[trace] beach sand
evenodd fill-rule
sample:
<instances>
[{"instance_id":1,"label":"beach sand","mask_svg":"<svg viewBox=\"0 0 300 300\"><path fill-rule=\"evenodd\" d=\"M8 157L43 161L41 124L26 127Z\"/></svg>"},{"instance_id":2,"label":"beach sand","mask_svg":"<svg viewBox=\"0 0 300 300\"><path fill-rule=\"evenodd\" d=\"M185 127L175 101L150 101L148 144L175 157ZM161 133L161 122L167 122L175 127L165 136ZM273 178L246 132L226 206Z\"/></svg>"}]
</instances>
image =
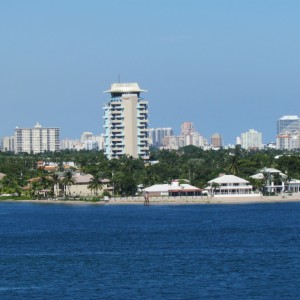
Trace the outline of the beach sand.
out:
<instances>
[{"instance_id":1,"label":"beach sand","mask_svg":"<svg viewBox=\"0 0 300 300\"><path fill-rule=\"evenodd\" d=\"M269 196L247 197L212 197L212 198L204 196L205 197L150 197L150 205L169 205L173 204L178 205L201 204L239 204L262 203L273 203L296 202L300 202L300 193L298 194L288 195ZM90 201L58 200L51 199L37 200L2 200L2 202L22 202L26 203L55 204L83 205L115 205L132 204L136 204L143 205L145 200L141 197L127 197L125 198L110 198L109 201L104 201L94 202Z\"/></svg>"}]
</instances>

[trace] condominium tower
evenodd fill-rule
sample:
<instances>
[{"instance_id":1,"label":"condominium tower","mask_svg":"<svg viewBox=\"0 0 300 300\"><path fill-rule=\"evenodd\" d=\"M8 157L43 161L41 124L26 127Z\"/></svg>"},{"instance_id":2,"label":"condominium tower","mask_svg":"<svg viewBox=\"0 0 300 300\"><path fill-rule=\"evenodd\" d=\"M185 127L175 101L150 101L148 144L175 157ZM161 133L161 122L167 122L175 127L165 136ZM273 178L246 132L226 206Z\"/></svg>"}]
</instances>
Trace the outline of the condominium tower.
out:
<instances>
[{"instance_id":1,"label":"condominium tower","mask_svg":"<svg viewBox=\"0 0 300 300\"><path fill-rule=\"evenodd\" d=\"M149 156L148 120L148 101L147 101L140 97L141 92L147 92L141 89L137 83L113 83L110 90L106 91L106 93L110 93L110 98L103 108L104 110L105 145L105 153L109 159L116 158L124 155L128 155L136 158L140 157L147 160Z\"/></svg>"},{"instance_id":2,"label":"condominium tower","mask_svg":"<svg viewBox=\"0 0 300 300\"><path fill-rule=\"evenodd\" d=\"M172 128L168 127L169 128L150 128L148 129L149 135L149 141L152 146L156 147L160 147L164 145L164 138L166 137L173 136L173 132Z\"/></svg>"},{"instance_id":3,"label":"condominium tower","mask_svg":"<svg viewBox=\"0 0 300 300\"><path fill-rule=\"evenodd\" d=\"M282 134L289 133L297 131L300 131L300 118L296 115L287 115L289 116L284 116L277 121L277 134Z\"/></svg>"},{"instance_id":4,"label":"condominium tower","mask_svg":"<svg viewBox=\"0 0 300 300\"><path fill-rule=\"evenodd\" d=\"M284 116L277 121L277 132L276 145L277 149L281 149L281 150L285 149L290 150L295 149L299 149L300 147L300 118L296 115L286 115L288 116Z\"/></svg>"},{"instance_id":5,"label":"condominium tower","mask_svg":"<svg viewBox=\"0 0 300 300\"><path fill-rule=\"evenodd\" d=\"M250 129L249 131L241 134L241 147L247 150L250 149L261 149L262 147L262 133L254 130L255 129Z\"/></svg>"},{"instance_id":6,"label":"condominium tower","mask_svg":"<svg viewBox=\"0 0 300 300\"><path fill-rule=\"evenodd\" d=\"M223 140L222 135L218 133L215 133L211 135L211 143L212 147L217 148L221 148L223 145Z\"/></svg>"},{"instance_id":7,"label":"condominium tower","mask_svg":"<svg viewBox=\"0 0 300 300\"><path fill-rule=\"evenodd\" d=\"M59 128L44 128L38 123L32 128L16 128L15 131L15 137L14 135L15 141L15 153L27 152L28 153L40 153L46 151L60 151Z\"/></svg>"}]
</instances>

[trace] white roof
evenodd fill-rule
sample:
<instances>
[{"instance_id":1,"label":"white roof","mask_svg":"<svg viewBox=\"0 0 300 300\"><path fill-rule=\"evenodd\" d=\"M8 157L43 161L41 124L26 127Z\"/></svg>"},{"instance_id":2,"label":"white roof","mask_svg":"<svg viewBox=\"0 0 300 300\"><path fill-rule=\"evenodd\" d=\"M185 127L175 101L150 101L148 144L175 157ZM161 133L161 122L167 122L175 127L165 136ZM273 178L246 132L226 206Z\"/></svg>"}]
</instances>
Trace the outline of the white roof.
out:
<instances>
[{"instance_id":1,"label":"white roof","mask_svg":"<svg viewBox=\"0 0 300 300\"><path fill-rule=\"evenodd\" d=\"M226 183L250 183L246 180L241 178L234 175L223 175L208 182L209 184L214 182L219 184Z\"/></svg>"},{"instance_id":2,"label":"white roof","mask_svg":"<svg viewBox=\"0 0 300 300\"><path fill-rule=\"evenodd\" d=\"M200 189L189 184L182 184L175 186L177 185L167 184L158 184L151 186L144 189L144 191L149 192L167 192L171 190L178 190L180 189L184 191L185 190L200 190Z\"/></svg>"},{"instance_id":3,"label":"white roof","mask_svg":"<svg viewBox=\"0 0 300 300\"><path fill-rule=\"evenodd\" d=\"M170 188L170 185L168 184L155 184L155 185L145 188L144 191L149 192L168 192Z\"/></svg>"},{"instance_id":4,"label":"white roof","mask_svg":"<svg viewBox=\"0 0 300 300\"><path fill-rule=\"evenodd\" d=\"M281 173L281 171L274 168L268 168L266 167L262 169L261 168L260 173Z\"/></svg>"},{"instance_id":5,"label":"white roof","mask_svg":"<svg viewBox=\"0 0 300 300\"><path fill-rule=\"evenodd\" d=\"M110 90L105 91L105 93L131 93L144 92L148 92L145 90L141 90L138 84L139 83L113 83Z\"/></svg>"},{"instance_id":6,"label":"white roof","mask_svg":"<svg viewBox=\"0 0 300 300\"><path fill-rule=\"evenodd\" d=\"M260 179L258 180L264 179L264 177L263 173L258 173L249 177L252 177L250 178L256 179Z\"/></svg>"},{"instance_id":7,"label":"white roof","mask_svg":"<svg viewBox=\"0 0 300 300\"><path fill-rule=\"evenodd\" d=\"M272 168L266 168L266 167L262 169L261 168L260 172L254 175L250 176L251 178L256 179L263 179L265 178L264 173L271 174L279 174L282 178L286 178L287 176L287 175L283 173L279 170Z\"/></svg>"},{"instance_id":8,"label":"white roof","mask_svg":"<svg viewBox=\"0 0 300 300\"><path fill-rule=\"evenodd\" d=\"M287 183L292 184L300 184L300 180L296 179L292 179Z\"/></svg>"},{"instance_id":9,"label":"white roof","mask_svg":"<svg viewBox=\"0 0 300 300\"><path fill-rule=\"evenodd\" d=\"M183 183L185 184L181 184L176 186L177 185L172 185L170 186L170 190L178 190L180 189L185 190L183 189L190 190L196 190L196 189L200 190L200 189L196 187L189 184Z\"/></svg>"},{"instance_id":10,"label":"white roof","mask_svg":"<svg viewBox=\"0 0 300 300\"><path fill-rule=\"evenodd\" d=\"M283 117L279 119L282 120L295 120L300 118L296 115L285 115L287 116L283 116Z\"/></svg>"}]
</instances>

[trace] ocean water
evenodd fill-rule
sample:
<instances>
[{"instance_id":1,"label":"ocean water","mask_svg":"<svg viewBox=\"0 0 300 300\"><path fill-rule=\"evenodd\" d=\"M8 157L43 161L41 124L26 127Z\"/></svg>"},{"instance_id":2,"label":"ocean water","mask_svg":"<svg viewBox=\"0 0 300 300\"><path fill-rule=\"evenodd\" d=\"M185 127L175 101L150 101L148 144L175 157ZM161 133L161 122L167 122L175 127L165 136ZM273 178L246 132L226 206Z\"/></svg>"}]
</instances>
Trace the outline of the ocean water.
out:
<instances>
[{"instance_id":1,"label":"ocean water","mask_svg":"<svg viewBox=\"0 0 300 300\"><path fill-rule=\"evenodd\" d=\"M11 203L0 203L0 299L208 299L300 299L300 203L261 204L241 205L151 205L147 207L140 205L109 206Z\"/></svg>"}]
</instances>

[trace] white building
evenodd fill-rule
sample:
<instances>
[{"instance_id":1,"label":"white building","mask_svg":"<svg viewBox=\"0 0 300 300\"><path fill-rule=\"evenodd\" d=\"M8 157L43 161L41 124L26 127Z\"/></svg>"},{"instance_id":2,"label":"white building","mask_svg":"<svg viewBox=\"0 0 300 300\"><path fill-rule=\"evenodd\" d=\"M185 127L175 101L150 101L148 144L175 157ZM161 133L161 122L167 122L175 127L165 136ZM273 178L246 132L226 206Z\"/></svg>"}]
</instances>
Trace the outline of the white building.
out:
<instances>
[{"instance_id":1,"label":"white building","mask_svg":"<svg viewBox=\"0 0 300 300\"><path fill-rule=\"evenodd\" d=\"M59 135L60 133L59 128L44 128L38 123L32 128L15 128L15 152L18 153L24 152L31 153L38 153L46 151L60 151L60 144Z\"/></svg>"},{"instance_id":2,"label":"white building","mask_svg":"<svg viewBox=\"0 0 300 300\"><path fill-rule=\"evenodd\" d=\"M279 149L283 150L285 149L289 150L298 149L300 148L300 118L296 115L287 115L289 116L284 116L277 121L277 129L276 148Z\"/></svg>"},{"instance_id":3,"label":"white building","mask_svg":"<svg viewBox=\"0 0 300 300\"><path fill-rule=\"evenodd\" d=\"M171 127L166 127L168 128L149 128L148 133L149 131L149 143L154 146L156 147L160 147L163 146L164 138L169 136L173 136L173 131Z\"/></svg>"},{"instance_id":4,"label":"white building","mask_svg":"<svg viewBox=\"0 0 300 300\"><path fill-rule=\"evenodd\" d=\"M13 152L15 151L15 138L14 136L10 136L8 137L4 137L2 140L2 151L4 152L8 151Z\"/></svg>"},{"instance_id":5,"label":"white building","mask_svg":"<svg viewBox=\"0 0 300 300\"><path fill-rule=\"evenodd\" d=\"M91 133L83 133L80 140L76 139L72 140L73 139L65 139L61 140L60 146L61 150L67 150L65 149L81 151L82 150L100 150L104 149L104 141L105 139L103 134L95 136Z\"/></svg>"},{"instance_id":6,"label":"white building","mask_svg":"<svg viewBox=\"0 0 300 300\"><path fill-rule=\"evenodd\" d=\"M197 187L193 186L186 182L181 184L179 180L174 180L169 184L156 184L146 188L143 191L148 193L150 197L151 196L176 196L198 196L201 194L201 190Z\"/></svg>"},{"instance_id":7,"label":"white building","mask_svg":"<svg viewBox=\"0 0 300 300\"><path fill-rule=\"evenodd\" d=\"M205 189L211 196L218 197L239 197L260 196L260 194L258 193L254 193L252 190L252 185L250 185L249 181L246 180L241 178L234 175L222 175L219 177L209 181L208 185Z\"/></svg>"},{"instance_id":8,"label":"white building","mask_svg":"<svg viewBox=\"0 0 300 300\"><path fill-rule=\"evenodd\" d=\"M263 182L263 186L264 192L269 193L274 193L283 192L285 189L285 182L287 179L287 175L283 173L279 170L272 168L268 168L264 167L266 168L261 169L260 172L254 175L250 176L252 178L258 180L262 180Z\"/></svg>"},{"instance_id":9,"label":"white building","mask_svg":"<svg viewBox=\"0 0 300 300\"><path fill-rule=\"evenodd\" d=\"M259 132L254 130L255 129L250 129L249 131L241 134L241 140L240 138L241 143L241 147L247 150L250 149L261 149L263 145L262 142L262 133Z\"/></svg>"},{"instance_id":10,"label":"white building","mask_svg":"<svg viewBox=\"0 0 300 300\"><path fill-rule=\"evenodd\" d=\"M276 148L282 150L287 150L300 149L300 131L295 131L293 132L289 132L278 134L276 140Z\"/></svg>"},{"instance_id":11,"label":"white building","mask_svg":"<svg viewBox=\"0 0 300 300\"><path fill-rule=\"evenodd\" d=\"M144 90L140 89L137 83L113 83L110 90L106 91L106 93L110 93L111 97L104 107L104 117L105 121L104 125L105 131L105 153L109 159L116 158L124 155L128 155L136 158L140 157L147 160L149 156L148 120L148 101L147 101L140 97L141 92L147 92Z\"/></svg>"}]
</instances>

